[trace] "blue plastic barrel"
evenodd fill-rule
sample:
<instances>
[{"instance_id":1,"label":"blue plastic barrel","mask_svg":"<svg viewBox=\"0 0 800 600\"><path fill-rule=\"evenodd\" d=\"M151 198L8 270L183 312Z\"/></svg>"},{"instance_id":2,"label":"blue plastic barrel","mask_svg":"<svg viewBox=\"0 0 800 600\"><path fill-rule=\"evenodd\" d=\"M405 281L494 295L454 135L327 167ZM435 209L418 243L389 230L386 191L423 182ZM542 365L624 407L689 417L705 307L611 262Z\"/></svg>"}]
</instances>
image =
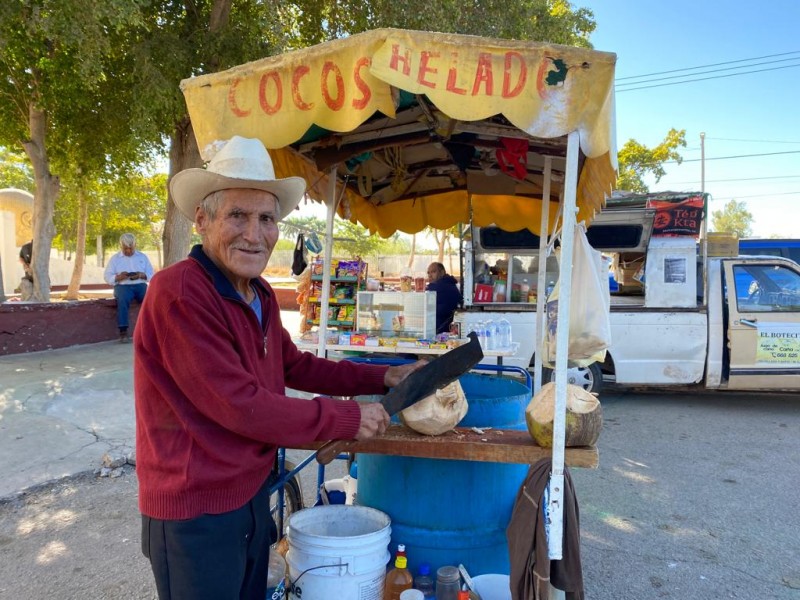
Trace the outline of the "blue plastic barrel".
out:
<instances>
[{"instance_id":1,"label":"blue plastic barrel","mask_svg":"<svg viewBox=\"0 0 800 600\"><path fill-rule=\"evenodd\" d=\"M441 566L463 564L472 575L493 573L508 574L510 570L506 533L516 495L527 473L528 465L433 459L367 454L358 454L358 503L386 512L391 517L391 552L400 543L405 543L410 570L415 574L421 563L429 563L434 573ZM531 398L530 388L509 378L469 373L461 377L461 384L469 403L468 413L458 425L510 429L525 429L525 410Z\"/></svg>"}]
</instances>

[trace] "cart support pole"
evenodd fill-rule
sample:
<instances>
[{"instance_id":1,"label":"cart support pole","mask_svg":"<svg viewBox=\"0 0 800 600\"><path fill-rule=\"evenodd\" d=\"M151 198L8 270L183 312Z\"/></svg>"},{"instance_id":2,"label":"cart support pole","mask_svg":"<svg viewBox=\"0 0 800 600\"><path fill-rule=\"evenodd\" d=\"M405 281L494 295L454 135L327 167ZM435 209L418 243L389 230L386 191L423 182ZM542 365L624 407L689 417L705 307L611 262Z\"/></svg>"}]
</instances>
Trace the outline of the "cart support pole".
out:
<instances>
[{"instance_id":1,"label":"cart support pole","mask_svg":"<svg viewBox=\"0 0 800 600\"><path fill-rule=\"evenodd\" d=\"M542 384L543 351L545 336L544 309L546 301L546 273L547 251L549 240L549 208L551 188L552 156L544 156L543 188L540 230L537 283L537 297L535 321L536 325L536 343L534 357L534 370L533 395L540 391Z\"/></svg>"},{"instance_id":2,"label":"cart support pole","mask_svg":"<svg viewBox=\"0 0 800 600\"><path fill-rule=\"evenodd\" d=\"M317 356L324 357L326 352L328 317L330 297L330 289L333 235L333 226L336 208L336 182L337 164L330 169L328 198L326 203L327 211L326 232L324 245L323 266L323 277L321 294L318 347Z\"/></svg>"},{"instance_id":3,"label":"cart support pole","mask_svg":"<svg viewBox=\"0 0 800 600\"><path fill-rule=\"evenodd\" d=\"M562 217L561 253L557 324L557 347L555 367L556 396L553 435L552 469L549 485L549 512L551 523L548 550L550 560L562 560L564 479L565 435L568 353L574 235L576 223L576 203L579 139L579 134L573 131L569 134L568 141Z\"/></svg>"}]
</instances>

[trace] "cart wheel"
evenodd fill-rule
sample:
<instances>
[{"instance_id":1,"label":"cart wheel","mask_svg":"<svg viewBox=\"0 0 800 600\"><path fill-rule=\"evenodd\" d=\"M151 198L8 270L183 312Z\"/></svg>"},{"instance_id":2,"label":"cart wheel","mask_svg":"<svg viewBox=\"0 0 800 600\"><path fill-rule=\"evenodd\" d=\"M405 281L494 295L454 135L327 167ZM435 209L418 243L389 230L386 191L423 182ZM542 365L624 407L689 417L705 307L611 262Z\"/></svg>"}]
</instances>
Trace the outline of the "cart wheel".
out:
<instances>
[{"instance_id":1,"label":"cart wheel","mask_svg":"<svg viewBox=\"0 0 800 600\"><path fill-rule=\"evenodd\" d=\"M587 367L579 367L569 368L567 372L567 379L568 383L582 387L585 391L593 393L599 393L602 387L603 380L601 368L597 363L593 363ZM555 375L555 371L545 367L542 372L542 378L543 382L549 382L554 381Z\"/></svg>"},{"instance_id":2,"label":"cart wheel","mask_svg":"<svg viewBox=\"0 0 800 600\"><path fill-rule=\"evenodd\" d=\"M288 517L292 514L304 508L301 490L299 483L294 476L284 484L284 504L282 512L279 506L279 495L277 491L270 496L270 510L278 530L278 542L286 535L288 528Z\"/></svg>"}]
</instances>

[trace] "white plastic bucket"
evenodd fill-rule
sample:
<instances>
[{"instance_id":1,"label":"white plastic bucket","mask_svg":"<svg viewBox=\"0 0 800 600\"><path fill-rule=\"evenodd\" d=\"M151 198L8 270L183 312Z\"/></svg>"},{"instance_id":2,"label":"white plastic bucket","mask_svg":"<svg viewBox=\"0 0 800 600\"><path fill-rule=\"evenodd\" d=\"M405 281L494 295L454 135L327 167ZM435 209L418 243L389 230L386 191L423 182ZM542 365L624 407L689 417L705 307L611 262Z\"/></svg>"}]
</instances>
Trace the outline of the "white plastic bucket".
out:
<instances>
[{"instance_id":1,"label":"white plastic bucket","mask_svg":"<svg viewBox=\"0 0 800 600\"><path fill-rule=\"evenodd\" d=\"M344 505L323 505L305 509L291 515L288 521L288 534L289 548L286 558L289 569L289 598L296 600L328 600L336 598L351 600L373 600L382 596L387 564L390 558L388 548L391 532L390 519L386 513L368 507Z\"/></svg>"},{"instance_id":2,"label":"white plastic bucket","mask_svg":"<svg viewBox=\"0 0 800 600\"><path fill-rule=\"evenodd\" d=\"M476 590L483 600L511 600L512 597L510 589L510 579L508 575L498 574L485 574L483 575L472 576L472 580Z\"/></svg>"}]
</instances>

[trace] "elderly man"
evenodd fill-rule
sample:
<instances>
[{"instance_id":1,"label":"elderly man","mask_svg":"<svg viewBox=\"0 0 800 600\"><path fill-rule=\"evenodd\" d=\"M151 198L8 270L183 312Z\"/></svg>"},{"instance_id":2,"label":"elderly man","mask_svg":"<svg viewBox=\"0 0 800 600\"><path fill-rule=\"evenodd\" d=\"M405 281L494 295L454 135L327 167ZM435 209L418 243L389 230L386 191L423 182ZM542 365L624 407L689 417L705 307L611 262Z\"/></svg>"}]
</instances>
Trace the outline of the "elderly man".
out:
<instances>
[{"instance_id":1,"label":"elderly man","mask_svg":"<svg viewBox=\"0 0 800 600\"><path fill-rule=\"evenodd\" d=\"M447 273L443 264L438 262L432 262L427 269L427 277L428 281L427 290L436 292L436 333L442 333L448 331L453 320L455 310L461 302L461 294L458 288L456 279Z\"/></svg>"},{"instance_id":2,"label":"elderly man","mask_svg":"<svg viewBox=\"0 0 800 600\"><path fill-rule=\"evenodd\" d=\"M147 283L152 277L154 273L152 265L148 257L136 249L136 240L134 235L130 233L123 233L119 239L120 251L110 258L105 269L104 276L105 282L114 287L114 294L117 304L117 320L120 342L125 343L131 341L128 335L129 323L129 311L131 303L135 300L139 303L143 302L147 288Z\"/></svg>"},{"instance_id":3,"label":"elderly man","mask_svg":"<svg viewBox=\"0 0 800 600\"><path fill-rule=\"evenodd\" d=\"M278 222L293 211L305 193L305 181L298 177L276 179L269 156L260 140L233 137L203 169L189 169L176 174L170 182L171 195L182 213L193 219L203 244L193 247L188 258L161 271L153 278L135 333L134 375L136 406L136 438L139 505L143 517L142 548L154 572L160 599L265 599L269 546L277 537L270 513L269 489L275 478L276 448L332 439L366 439L384 432L390 419L380 404L335 400L328 395L382 394L423 363L391 367L329 361L298 350L283 327L274 291L261 276L278 239ZM324 395L308 400L286 396L286 387Z\"/></svg>"}]
</instances>

